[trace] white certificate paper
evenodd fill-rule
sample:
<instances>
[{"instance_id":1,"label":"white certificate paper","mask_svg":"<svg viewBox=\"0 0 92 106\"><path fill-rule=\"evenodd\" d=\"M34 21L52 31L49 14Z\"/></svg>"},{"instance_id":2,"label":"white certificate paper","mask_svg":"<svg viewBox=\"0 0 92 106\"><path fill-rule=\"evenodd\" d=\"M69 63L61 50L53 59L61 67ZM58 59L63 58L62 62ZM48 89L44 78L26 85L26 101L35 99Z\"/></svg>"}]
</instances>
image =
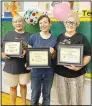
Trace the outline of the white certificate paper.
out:
<instances>
[{"instance_id":1,"label":"white certificate paper","mask_svg":"<svg viewBox=\"0 0 92 106\"><path fill-rule=\"evenodd\" d=\"M60 62L73 63L80 63L80 48L61 48L60 51Z\"/></svg>"},{"instance_id":2,"label":"white certificate paper","mask_svg":"<svg viewBox=\"0 0 92 106\"><path fill-rule=\"evenodd\" d=\"M46 51L30 51L29 54L29 64L32 65L48 65L48 52Z\"/></svg>"},{"instance_id":3,"label":"white certificate paper","mask_svg":"<svg viewBox=\"0 0 92 106\"><path fill-rule=\"evenodd\" d=\"M20 42L6 42L5 45L5 53L8 55L18 55L20 52Z\"/></svg>"}]
</instances>

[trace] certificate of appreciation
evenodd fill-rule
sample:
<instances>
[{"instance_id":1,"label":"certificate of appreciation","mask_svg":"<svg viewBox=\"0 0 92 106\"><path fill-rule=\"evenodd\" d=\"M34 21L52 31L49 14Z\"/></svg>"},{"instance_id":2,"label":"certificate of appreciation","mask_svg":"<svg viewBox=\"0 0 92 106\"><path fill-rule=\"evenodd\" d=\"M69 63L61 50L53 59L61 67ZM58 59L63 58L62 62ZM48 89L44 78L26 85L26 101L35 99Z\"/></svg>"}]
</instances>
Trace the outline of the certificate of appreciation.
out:
<instances>
[{"instance_id":1,"label":"certificate of appreciation","mask_svg":"<svg viewBox=\"0 0 92 106\"><path fill-rule=\"evenodd\" d=\"M83 62L83 45L78 44L74 45L67 45L59 44L58 46L57 53L58 51L57 55L58 53L57 58L57 64L60 65L67 65L74 64L76 66L82 66Z\"/></svg>"},{"instance_id":2,"label":"certificate of appreciation","mask_svg":"<svg viewBox=\"0 0 92 106\"><path fill-rule=\"evenodd\" d=\"M11 57L15 57L23 55L22 54L22 41L19 42L19 41L14 42L16 41L11 42L9 41L5 41L4 44L4 53L9 56Z\"/></svg>"},{"instance_id":3,"label":"certificate of appreciation","mask_svg":"<svg viewBox=\"0 0 92 106\"><path fill-rule=\"evenodd\" d=\"M51 62L50 58L50 54L49 49L41 48L30 48L29 50L28 48L27 55L27 63L28 67L31 67L36 68L34 67L39 68L40 68L43 67L41 68L46 67L46 68L50 67L50 60Z\"/></svg>"}]
</instances>

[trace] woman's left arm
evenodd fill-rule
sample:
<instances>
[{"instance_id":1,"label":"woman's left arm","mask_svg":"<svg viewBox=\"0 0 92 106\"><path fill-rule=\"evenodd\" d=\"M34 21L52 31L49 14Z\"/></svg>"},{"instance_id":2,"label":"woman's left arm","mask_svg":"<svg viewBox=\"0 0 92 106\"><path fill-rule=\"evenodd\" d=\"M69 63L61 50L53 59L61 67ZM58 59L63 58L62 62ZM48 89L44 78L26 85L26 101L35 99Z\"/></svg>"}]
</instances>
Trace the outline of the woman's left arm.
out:
<instances>
[{"instance_id":1,"label":"woman's left arm","mask_svg":"<svg viewBox=\"0 0 92 106\"><path fill-rule=\"evenodd\" d=\"M83 67L87 65L91 59L91 56L84 56Z\"/></svg>"},{"instance_id":2,"label":"woman's left arm","mask_svg":"<svg viewBox=\"0 0 92 106\"><path fill-rule=\"evenodd\" d=\"M88 64L91 59L91 56L84 56L83 62L83 66L81 67L73 66L75 65L65 66L65 67L71 70L78 71L79 70Z\"/></svg>"}]
</instances>

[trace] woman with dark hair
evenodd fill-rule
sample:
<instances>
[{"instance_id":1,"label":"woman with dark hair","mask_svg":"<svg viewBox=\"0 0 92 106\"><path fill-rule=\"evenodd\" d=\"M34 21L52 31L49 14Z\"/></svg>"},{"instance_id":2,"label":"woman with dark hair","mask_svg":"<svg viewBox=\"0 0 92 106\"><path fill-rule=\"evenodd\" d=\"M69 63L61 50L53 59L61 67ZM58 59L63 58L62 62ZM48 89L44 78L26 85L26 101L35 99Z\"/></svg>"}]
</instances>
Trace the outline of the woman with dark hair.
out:
<instances>
[{"instance_id":1,"label":"woman with dark hair","mask_svg":"<svg viewBox=\"0 0 92 106\"><path fill-rule=\"evenodd\" d=\"M53 81L54 74L54 70L52 66L51 68L33 68L31 72L31 90L32 88L31 103L33 105L37 105L39 104L39 100L41 92L42 89L42 94L43 98L42 105L50 105L50 94ZM30 36L29 43L30 46L32 46L32 48L49 48L52 60L52 62L55 55L55 51L54 48L56 43L56 39L50 32L50 27L51 23L49 17L47 15L43 15L39 17L38 21L41 32L37 33L34 34Z\"/></svg>"}]
</instances>

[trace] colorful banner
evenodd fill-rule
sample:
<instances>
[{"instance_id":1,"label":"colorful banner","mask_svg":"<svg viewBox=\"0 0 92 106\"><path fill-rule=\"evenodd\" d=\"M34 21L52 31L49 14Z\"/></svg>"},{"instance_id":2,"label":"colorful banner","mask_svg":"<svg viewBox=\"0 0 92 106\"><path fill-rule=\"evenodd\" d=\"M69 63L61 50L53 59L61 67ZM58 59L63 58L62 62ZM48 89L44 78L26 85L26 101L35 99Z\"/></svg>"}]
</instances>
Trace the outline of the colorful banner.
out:
<instances>
[{"instance_id":1,"label":"colorful banner","mask_svg":"<svg viewBox=\"0 0 92 106\"><path fill-rule=\"evenodd\" d=\"M17 7L16 10L19 14L24 16L25 11L35 9L39 12L39 15L44 14L48 15L51 19L51 21L58 21L54 18L53 13L53 8L54 8L56 4L61 3L65 3L61 1L57 2L53 1L54 2L15 2ZM67 3L69 5L70 5L71 10L75 11L79 13L80 19L82 21L91 21L92 14L91 3L92 2L77 2L71 1L69 2L64 2ZM3 6L2 11L2 18L11 18L10 6L11 2L1 2L3 3L2 6L3 4L2 8Z\"/></svg>"}]
</instances>

